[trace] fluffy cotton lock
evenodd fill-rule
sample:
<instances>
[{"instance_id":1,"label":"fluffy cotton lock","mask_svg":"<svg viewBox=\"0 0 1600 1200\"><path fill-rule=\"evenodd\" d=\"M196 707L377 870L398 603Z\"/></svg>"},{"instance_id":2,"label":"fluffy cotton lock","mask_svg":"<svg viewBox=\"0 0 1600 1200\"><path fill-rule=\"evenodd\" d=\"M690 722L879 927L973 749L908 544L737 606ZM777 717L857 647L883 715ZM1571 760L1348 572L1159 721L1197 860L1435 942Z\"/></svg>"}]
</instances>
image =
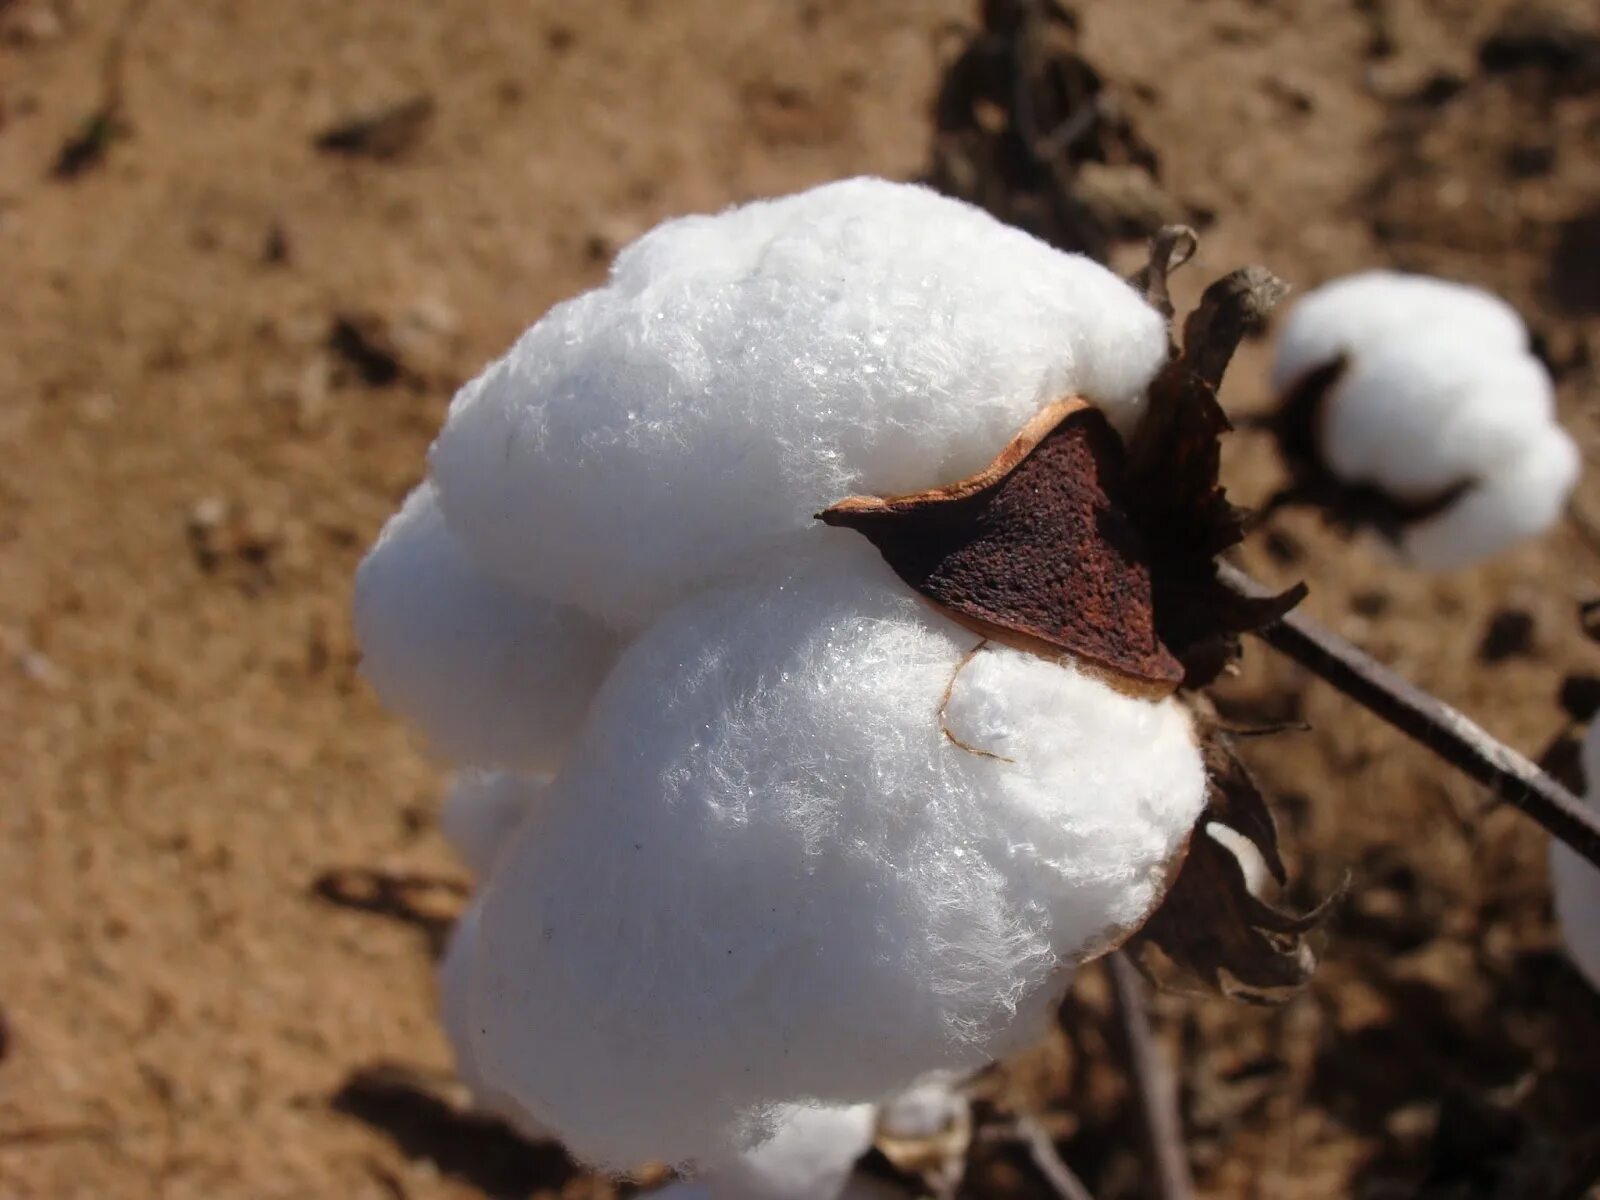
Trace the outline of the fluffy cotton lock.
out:
<instances>
[{"instance_id":1,"label":"fluffy cotton lock","mask_svg":"<svg viewBox=\"0 0 1600 1200\"><path fill-rule=\"evenodd\" d=\"M481 568L447 527L430 482L415 489L385 527L357 571L354 606L356 635L362 651L362 672L387 707L413 721L438 753L457 762L539 769L557 764L618 649L613 635L577 609L520 593Z\"/></svg>"},{"instance_id":2,"label":"fluffy cotton lock","mask_svg":"<svg viewBox=\"0 0 1600 1200\"><path fill-rule=\"evenodd\" d=\"M1547 528L1558 519L1582 466L1575 444L1557 423L1552 385L1544 366L1527 351L1527 331L1509 305L1478 289L1422 277L1375 271L1318 288L1295 308L1280 340L1273 379L1281 397L1313 371L1343 358L1345 366L1322 400L1315 436L1317 454L1331 475L1347 484L1370 486L1401 504L1421 507L1459 492L1441 511L1404 523L1396 537L1402 555L1419 566L1441 570L1467 566Z\"/></svg>"},{"instance_id":3,"label":"fluffy cotton lock","mask_svg":"<svg viewBox=\"0 0 1600 1200\"><path fill-rule=\"evenodd\" d=\"M848 494L907 492L966 475L986 464L1039 407L1069 392L1091 399L1126 433L1138 421L1146 385L1167 356L1166 323L1128 285L1088 258L1061 253L967 205L913 185L860 178L660 226L620 252L605 285L555 307L455 398L430 459L450 526L486 567L532 594L579 607L623 631L635 632L676 601L764 556L786 557L823 535L811 514Z\"/></svg>"},{"instance_id":4,"label":"fluffy cotton lock","mask_svg":"<svg viewBox=\"0 0 1600 1200\"><path fill-rule=\"evenodd\" d=\"M1552 840L1549 865L1556 917L1571 961L1596 989L1600 991L1600 870L1559 840ZM1588 799L1591 806L1600 811L1600 721L1590 727L1585 739L1582 756Z\"/></svg>"},{"instance_id":5,"label":"fluffy cotton lock","mask_svg":"<svg viewBox=\"0 0 1600 1200\"><path fill-rule=\"evenodd\" d=\"M1071 667L999 647L978 653L957 675L944 716L950 732L985 755L959 748L941 729L940 700L975 639L911 595L878 561L850 556L806 563L789 577L698 595L631 644L606 682L563 772L499 857L486 888L471 987L472 1058L492 1090L509 1096L583 1158L617 1169L646 1158L715 1163L761 1142L785 1105L872 1103L932 1071L973 1068L1042 1034L1070 967L1139 925L1158 901L1204 803L1205 775L1188 715L1176 702L1136 700Z\"/></svg>"}]
</instances>

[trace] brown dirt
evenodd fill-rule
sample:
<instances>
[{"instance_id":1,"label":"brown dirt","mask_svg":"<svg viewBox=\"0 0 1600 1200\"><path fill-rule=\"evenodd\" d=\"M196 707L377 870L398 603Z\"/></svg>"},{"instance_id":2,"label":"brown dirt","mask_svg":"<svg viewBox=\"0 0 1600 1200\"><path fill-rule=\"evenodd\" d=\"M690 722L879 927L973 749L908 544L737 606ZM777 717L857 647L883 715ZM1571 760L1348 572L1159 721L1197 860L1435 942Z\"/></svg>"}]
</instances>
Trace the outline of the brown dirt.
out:
<instances>
[{"instance_id":1,"label":"brown dirt","mask_svg":"<svg viewBox=\"0 0 1600 1200\"><path fill-rule=\"evenodd\" d=\"M912 178L927 165L931 96L973 18L966 1L553 4L466 0L438 5L0 0L0 880L0 999L10 1036L0 1067L0 1197L609 1195L554 1153L530 1151L442 1106L448 1061L433 1021L430 951L455 904L459 873L431 826L439 776L357 682L346 608L360 551L412 482L451 390L555 300L597 279L614 247L659 218L861 171ZM1162 996L1163 1029L1185 1052L1186 1105L1203 1192L1216 1197L1411 1196L1432 1163L1486 1177L1506 1162L1537 1172L1600 1120L1600 1004L1552 952L1542 836L1260 649L1224 693L1231 711L1316 726L1247 748L1284 817L1287 844L1311 891L1355 874L1316 986L1282 1011ZM1600 100L1594 63L1501 37L1509 5L1471 0L1168 0L1139 4L1083 3L1084 47L1157 157L1167 198L1214 219L1177 290L1181 310L1202 282L1245 260L1264 262L1299 286L1382 261L1482 281L1525 309L1560 377L1563 413L1592 458L1600 393ZM1312 582L1314 611L1521 747L1536 752L1565 721L1554 699L1564 673L1600 671L1600 650L1579 635L1574 604L1600 591L1600 559L1574 525L1479 570L1438 582L1392 570L1369 543L1343 544L1295 513L1252 556L1261 575ZM1092 1054L1103 1040L1104 987L1090 972L1068 1005L1080 1036L1018 1066L1000 1088L1072 1101L1063 1148L1105 1198L1140 1194L1118 1081ZM371 157L317 148L330 125L423 95L433 112ZM1264 438L1239 434L1227 470L1242 498L1261 498L1278 476ZM1486 667L1477 644L1505 608L1532 619L1527 650ZM74 177L51 173L113 87L126 133L83 143ZM1265 349L1254 345L1235 367L1225 399L1236 412L1262 408ZM1000 1161L975 1173L980 1195L1043 1194L1025 1172ZM1577 503L1600 518L1600 483L1589 479ZM348 888L388 880L363 910ZM1493 1100L1521 1117L1476 1112Z\"/></svg>"}]
</instances>

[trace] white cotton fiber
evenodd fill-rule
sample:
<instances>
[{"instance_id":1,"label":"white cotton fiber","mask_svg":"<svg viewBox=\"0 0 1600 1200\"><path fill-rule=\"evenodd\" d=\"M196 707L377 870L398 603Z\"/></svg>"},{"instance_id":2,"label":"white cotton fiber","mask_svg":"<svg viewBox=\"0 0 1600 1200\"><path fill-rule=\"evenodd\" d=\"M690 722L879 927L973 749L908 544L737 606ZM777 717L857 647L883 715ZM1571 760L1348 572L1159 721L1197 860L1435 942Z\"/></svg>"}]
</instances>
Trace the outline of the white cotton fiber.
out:
<instances>
[{"instance_id":1,"label":"white cotton fiber","mask_svg":"<svg viewBox=\"0 0 1600 1200\"><path fill-rule=\"evenodd\" d=\"M413 491L362 562L355 581L355 628L362 652L362 672L386 706L415 723L439 754L458 762L540 769L557 764L618 649L610 633L575 609L522 595L479 569L444 523L432 485L425 483Z\"/></svg>"},{"instance_id":2,"label":"white cotton fiber","mask_svg":"<svg viewBox=\"0 0 1600 1200\"><path fill-rule=\"evenodd\" d=\"M1295 308L1280 341L1273 379L1281 396L1308 371L1345 355L1346 365L1323 399L1317 447L1324 466L1345 483L1371 486L1402 504L1427 503L1464 484L1467 488L1447 510L1403 528L1397 547L1412 564L1436 571L1464 567L1548 528L1558 519L1581 468L1577 447L1557 423L1553 387L1545 367L1528 352L1526 329L1509 305L1478 289L1422 277L1374 271L1319 288Z\"/></svg>"},{"instance_id":3,"label":"white cotton fiber","mask_svg":"<svg viewBox=\"0 0 1600 1200\"><path fill-rule=\"evenodd\" d=\"M1213 821L1205 826L1206 835L1229 852L1238 863L1247 888L1252 895L1262 898L1273 885L1274 881L1265 857L1250 838L1230 827Z\"/></svg>"},{"instance_id":4,"label":"white cotton fiber","mask_svg":"<svg viewBox=\"0 0 1600 1200\"><path fill-rule=\"evenodd\" d=\"M499 851L521 819L536 808L551 782L548 775L520 775L506 772L466 770L455 777L441 807L439 818L440 831L471 872L480 879L487 876Z\"/></svg>"},{"instance_id":5,"label":"white cotton fiber","mask_svg":"<svg viewBox=\"0 0 1600 1200\"><path fill-rule=\"evenodd\" d=\"M936 1070L972 1068L1042 1030L1069 966L1147 917L1203 806L1204 770L1185 709L1126 697L1076 669L999 647L979 653L959 675L947 711L952 732L995 758L960 750L940 731L939 700L974 637L935 614L880 565L806 563L793 578L704 594L665 617L626 651L598 696L583 735L533 821L521 824L488 881L473 986L474 1059L495 1089L512 1096L581 1156L614 1168L649 1158L714 1163L763 1140L782 1105L870 1103Z\"/></svg>"},{"instance_id":6,"label":"white cotton fiber","mask_svg":"<svg viewBox=\"0 0 1600 1200\"><path fill-rule=\"evenodd\" d=\"M455 1059L457 1076L466 1088L476 1109L503 1121L531 1142L551 1140L549 1131L511 1097L496 1090L486 1082L476 1063L471 1032L471 981L479 945L480 903L470 904L458 919L437 969L437 991L441 1025Z\"/></svg>"},{"instance_id":7,"label":"white cotton fiber","mask_svg":"<svg viewBox=\"0 0 1600 1200\"><path fill-rule=\"evenodd\" d=\"M1167 355L1165 323L1131 288L1091 259L1063 254L965 204L917 186L860 178L658 227L620 253L606 285L555 307L455 399L430 459L451 526L495 572L536 594L578 606L631 633L687 594L738 569L740 561L771 552L795 553L823 535L811 514L848 495L901 493L962 477L984 466L1039 407L1076 392L1099 404L1124 432L1137 423L1145 386Z\"/></svg>"},{"instance_id":8,"label":"white cotton fiber","mask_svg":"<svg viewBox=\"0 0 1600 1200\"><path fill-rule=\"evenodd\" d=\"M1425 276L1376 269L1342 278L1316 288L1293 305L1279 335L1272 372L1273 389L1280 396L1308 373L1344 355L1354 358L1376 344L1430 330L1454 334L1458 341L1513 356L1527 351L1527 330L1515 309L1494 294L1478 287Z\"/></svg>"},{"instance_id":9,"label":"white cotton fiber","mask_svg":"<svg viewBox=\"0 0 1600 1200\"><path fill-rule=\"evenodd\" d=\"M1434 570L1452 570L1467 566L1552 527L1560 518L1581 471L1581 458L1575 443L1561 428L1552 425L1516 460L1502 467L1440 515L1406 528L1399 544L1406 557L1419 566Z\"/></svg>"},{"instance_id":10,"label":"white cotton fiber","mask_svg":"<svg viewBox=\"0 0 1600 1200\"><path fill-rule=\"evenodd\" d=\"M1556 916L1570 959L1596 990L1600 990L1600 870L1559 840L1552 840L1550 852L1550 874ZM1583 762L1589 805L1600 812L1600 721L1590 727L1583 746Z\"/></svg>"},{"instance_id":11,"label":"white cotton fiber","mask_svg":"<svg viewBox=\"0 0 1600 1200\"><path fill-rule=\"evenodd\" d=\"M1534 358L1461 342L1453 332L1423 331L1376 344L1354 360L1325 403L1320 445L1327 466L1347 482L1373 484L1399 500L1428 500L1464 479L1487 480L1528 452L1554 425L1554 397L1548 374Z\"/></svg>"}]
</instances>

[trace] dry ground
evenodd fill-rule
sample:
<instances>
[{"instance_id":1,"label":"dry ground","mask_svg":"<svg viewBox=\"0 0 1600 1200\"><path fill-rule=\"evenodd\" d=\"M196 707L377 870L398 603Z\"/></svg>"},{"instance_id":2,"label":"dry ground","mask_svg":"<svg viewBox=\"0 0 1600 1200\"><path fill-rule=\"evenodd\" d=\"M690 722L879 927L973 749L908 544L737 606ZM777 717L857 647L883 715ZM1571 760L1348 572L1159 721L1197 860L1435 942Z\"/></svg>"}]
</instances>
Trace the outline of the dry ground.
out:
<instances>
[{"instance_id":1,"label":"dry ground","mask_svg":"<svg viewBox=\"0 0 1600 1200\"><path fill-rule=\"evenodd\" d=\"M610 1194L552 1153L532 1154L363 1072L385 1062L444 1077L448 1059L432 1018L430 950L456 899L428 879L405 892L404 921L328 900L329 871L460 879L432 824L440 777L358 682L347 619L350 576L364 546L413 481L451 390L555 300L598 279L614 246L659 218L859 172L914 178L928 162L930 97L974 16L966 0L521 2L0 0L0 957L0 998L9 1030L0 1072L0 1197L439 1197ZM1278 1013L1164 996L1165 1030L1185 1045L1186 1100L1203 1191L1215 1197L1408 1196L1432 1165L1482 1176L1552 1160L1540 1148L1600 1125L1600 1004L1552 952L1541 836L1384 730L1256 650L1230 701L1242 715L1305 716L1317 729L1250 746L1312 887L1356 877L1316 988ZM1560 377L1563 411L1592 461L1600 448L1600 107L1592 43L1499 39L1508 5L1467 0L1104 0L1084 4L1084 45L1157 155L1167 194L1211 223L1184 290L1243 261L1262 261L1300 286L1371 263L1395 262L1489 283L1525 309ZM1572 525L1483 569L1436 583L1406 575L1294 515L1253 564L1266 575L1311 580L1316 612L1531 752L1564 725L1556 692L1563 674L1600 671L1600 650L1579 635L1575 602L1600 593L1600 558ZM1074 1103L1064 1147L1106 1197L1137 1195L1115 1077L1092 1064L1103 1000L1091 977L1073 1001L1084 1034L1015 1073L1017 1087ZM422 95L433 105L416 141L391 158L339 155L314 144L338 120ZM53 169L112 86L126 130L70 179ZM1244 499L1265 495L1276 471L1262 438L1240 434L1228 470ZM1532 635L1492 668L1477 653L1488 623L1507 607L1528 614ZM1233 373L1229 405L1246 412L1264 404L1264 349L1252 346ZM988 1195L1041 1194L1000 1165L979 1181ZM1522 1121L1476 1112L1486 1098L1517 1102ZM1600 519L1600 476L1578 498Z\"/></svg>"}]
</instances>

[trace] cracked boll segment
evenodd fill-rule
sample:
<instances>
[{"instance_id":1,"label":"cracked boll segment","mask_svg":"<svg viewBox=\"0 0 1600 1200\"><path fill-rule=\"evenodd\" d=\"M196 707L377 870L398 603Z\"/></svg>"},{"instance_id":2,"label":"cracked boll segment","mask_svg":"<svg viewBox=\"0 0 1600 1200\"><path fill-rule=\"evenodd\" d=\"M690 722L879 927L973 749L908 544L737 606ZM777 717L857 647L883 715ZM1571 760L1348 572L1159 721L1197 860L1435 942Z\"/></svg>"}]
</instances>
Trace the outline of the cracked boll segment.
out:
<instances>
[{"instance_id":1,"label":"cracked boll segment","mask_svg":"<svg viewBox=\"0 0 1600 1200\"><path fill-rule=\"evenodd\" d=\"M1600 992L1600 871L1563 842L1553 839L1549 851L1550 877L1556 915L1569 958L1595 989ZM1590 727L1584 741L1582 757L1588 804L1600 811L1600 722Z\"/></svg>"},{"instance_id":2,"label":"cracked boll segment","mask_svg":"<svg viewBox=\"0 0 1600 1200\"><path fill-rule=\"evenodd\" d=\"M825 536L810 516L845 495L911 492L982 468L1044 404L1075 392L1093 401L1125 436L1137 424L1147 383L1167 357L1166 324L1128 285L1088 258L1062 253L968 205L915 186L859 178L706 216L668 221L620 252L606 284L554 308L456 398L430 458L449 523L485 567L537 595L578 606L629 634L752 555L798 549Z\"/></svg>"},{"instance_id":3,"label":"cracked boll segment","mask_svg":"<svg viewBox=\"0 0 1600 1200\"><path fill-rule=\"evenodd\" d=\"M1543 365L1528 352L1527 330L1510 305L1479 289L1418 276L1373 272L1334 282L1311 293L1294 308L1279 343L1272 379L1280 397L1315 370L1343 358L1344 366L1323 397L1316 432L1318 454L1331 474L1348 484L1371 486L1402 504L1422 504L1459 492L1442 510L1404 524L1395 536L1401 556L1425 569L1450 570L1473 564L1551 527L1559 518L1582 467L1576 444L1557 423L1552 383Z\"/></svg>"},{"instance_id":4,"label":"cracked boll segment","mask_svg":"<svg viewBox=\"0 0 1600 1200\"><path fill-rule=\"evenodd\" d=\"M498 859L487 885L473 982L473 1059L493 1090L513 1097L581 1157L614 1169L648 1157L712 1162L761 1142L781 1105L869 1103L936 1071L973 1068L1041 1034L1073 963L1152 910L1204 804L1205 774L1188 715L1177 703L1130 699L1072 667L1000 647L976 656L957 679L945 717L962 739L1013 761L969 754L942 733L937 711L943 691L974 638L907 593L882 565L811 563L787 579L700 594L632 644L608 680L562 774Z\"/></svg>"},{"instance_id":5,"label":"cracked boll segment","mask_svg":"<svg viewBox=\"0 0 1600 1200\"><path fill-rule=\"evenodd\" d=\"M354 605L355 630L362 653L361 672L386 706L415 725L436 753L455 763L537 769L557 765L619 648L614 636L577 609L520 593L481 568L446 526L432 483L415 489L386 525L357 572Z\"/></svg>"}]
</instances>

